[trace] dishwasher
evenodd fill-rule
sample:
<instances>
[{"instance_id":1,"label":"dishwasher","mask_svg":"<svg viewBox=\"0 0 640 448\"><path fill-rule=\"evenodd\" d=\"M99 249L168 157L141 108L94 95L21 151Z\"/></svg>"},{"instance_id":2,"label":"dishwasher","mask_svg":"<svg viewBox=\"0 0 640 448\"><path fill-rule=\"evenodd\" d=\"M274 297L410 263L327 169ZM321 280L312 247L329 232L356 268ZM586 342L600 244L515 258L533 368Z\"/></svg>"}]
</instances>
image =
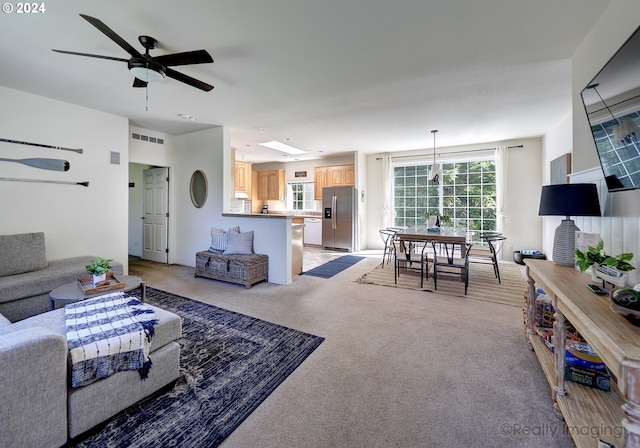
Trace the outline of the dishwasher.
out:
<instances>
[{"instance_id":1,"label":"dishwasher","mask_svg":"<svg viewBox=\"0 0 640 448\"><path fill-rule=\"evenodd\" d=\"M304 245L315 245L322 246L322 218L304 218Z\"/></svg>"}]
</instances>

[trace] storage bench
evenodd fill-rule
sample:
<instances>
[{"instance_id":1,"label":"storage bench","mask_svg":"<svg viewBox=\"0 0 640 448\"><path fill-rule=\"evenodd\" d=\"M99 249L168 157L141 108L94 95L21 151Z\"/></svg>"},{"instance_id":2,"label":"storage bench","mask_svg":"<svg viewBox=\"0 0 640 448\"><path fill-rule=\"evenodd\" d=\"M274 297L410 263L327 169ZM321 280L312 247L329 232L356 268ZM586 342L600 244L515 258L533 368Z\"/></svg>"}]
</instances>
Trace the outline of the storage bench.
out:
<instances>
[{"instance_id":1,"label":"storage bench","mask_svg":"<svg viewBox=\"0 0 640 448\"><path fill-rule=\"evenodd\" d=\"M246 288L250 288L255 283L268 280L268 256L259 254L243 255L226 255L209 251L201 251L196 253L196 260L195 277L203 277L235 283L245 285Z\"/></svg>"}]
</instances>

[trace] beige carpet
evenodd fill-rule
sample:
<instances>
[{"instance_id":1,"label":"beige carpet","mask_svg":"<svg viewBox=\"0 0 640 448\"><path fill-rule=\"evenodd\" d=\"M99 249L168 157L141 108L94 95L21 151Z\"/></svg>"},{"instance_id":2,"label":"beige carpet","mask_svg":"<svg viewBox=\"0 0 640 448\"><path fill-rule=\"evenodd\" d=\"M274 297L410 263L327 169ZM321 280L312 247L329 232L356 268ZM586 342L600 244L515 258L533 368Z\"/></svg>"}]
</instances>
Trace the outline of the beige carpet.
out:
<instances>
[{"instance_id":1,"label":"beige carpet","mask_svg":"<svg viewBox=\"0 0 640 448\"><path fill-rule=\"evenodd\" d=\"M454 296L461 296L473 299L495 302L520 307L523 303L523 298L527 288L527 283L518 266L513 263L506 263L500 264L501 283L499 284L494 274L492 265L483 263L471 263L467 296L464 295L464 282L457 276L447 275L445 279L438 275L438 289L434 290L434 284L431 271L428 279L424 280L423 288L420 288L420 271L402 269L395 285L394 281L394 272L393 265L378 266L358 279L357 283L372 284L401 288L427 291Z\"/></svg>"}]
</instances>

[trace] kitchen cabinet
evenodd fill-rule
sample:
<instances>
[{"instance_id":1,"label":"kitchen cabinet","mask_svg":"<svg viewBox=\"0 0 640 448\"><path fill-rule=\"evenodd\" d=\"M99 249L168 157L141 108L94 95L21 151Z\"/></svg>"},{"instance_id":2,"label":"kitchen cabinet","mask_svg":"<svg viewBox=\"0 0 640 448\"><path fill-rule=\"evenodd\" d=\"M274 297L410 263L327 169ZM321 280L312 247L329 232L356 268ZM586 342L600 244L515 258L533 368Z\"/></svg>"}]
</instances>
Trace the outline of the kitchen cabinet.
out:
<instances>
[{"instance_id":1,"label":"kitchen cabinet","mask_svg":"<svg viewBox=\"0 0 640 448\"><path fill-rule=\"evenodd\" d=\"M351 165L322 166L314 168L314 199L318 200L322 200L322 190L324 187L339 186L355 186L355 167L352 163Z\"/></svg>"},{"instance_id":2,"label":"kitchen cabinet","mask_svg":"<svg viewBox=\"0 0 640 448\"><path fill-rule=\"evenodd\" d=\"M248 195L248 199L251 199L251 163L239 161L235 161L235 187L234 189L235 193L245 193Z\"/></svg>"},{"instance_id":3,"label":"kitchen cabinet","mask_svg":"<svg viewBox=\"0 0 640 448\"><path fill-rule=\"evenodd\" d=\"M284 170L269 170L265 171L256 171L257 187L257 200L285 200L285 179Z\"/></svg>"}]
</instances>

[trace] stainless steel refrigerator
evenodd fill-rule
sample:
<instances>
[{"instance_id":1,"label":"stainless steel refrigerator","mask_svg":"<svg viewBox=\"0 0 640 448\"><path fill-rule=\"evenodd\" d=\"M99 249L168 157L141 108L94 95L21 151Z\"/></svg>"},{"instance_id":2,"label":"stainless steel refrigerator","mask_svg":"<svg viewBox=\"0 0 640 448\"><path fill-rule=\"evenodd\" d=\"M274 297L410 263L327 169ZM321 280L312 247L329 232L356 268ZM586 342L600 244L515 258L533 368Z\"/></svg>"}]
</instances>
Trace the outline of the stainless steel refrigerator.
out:
<instances>
[{"instance_id":1,"label":"stainless steel refrigerator","mask_svg":"<svg viewBox=\"0 0 640 448\"><path fill-rule=\"evenodd\" d=\"M322 245L324 249L344 250L350 252L354 250L355 244L357 207L357 196L355 187L350 186L323 187L322 202L322 209L323 213L322 226Z\"/></svg>"}]
</instances>

